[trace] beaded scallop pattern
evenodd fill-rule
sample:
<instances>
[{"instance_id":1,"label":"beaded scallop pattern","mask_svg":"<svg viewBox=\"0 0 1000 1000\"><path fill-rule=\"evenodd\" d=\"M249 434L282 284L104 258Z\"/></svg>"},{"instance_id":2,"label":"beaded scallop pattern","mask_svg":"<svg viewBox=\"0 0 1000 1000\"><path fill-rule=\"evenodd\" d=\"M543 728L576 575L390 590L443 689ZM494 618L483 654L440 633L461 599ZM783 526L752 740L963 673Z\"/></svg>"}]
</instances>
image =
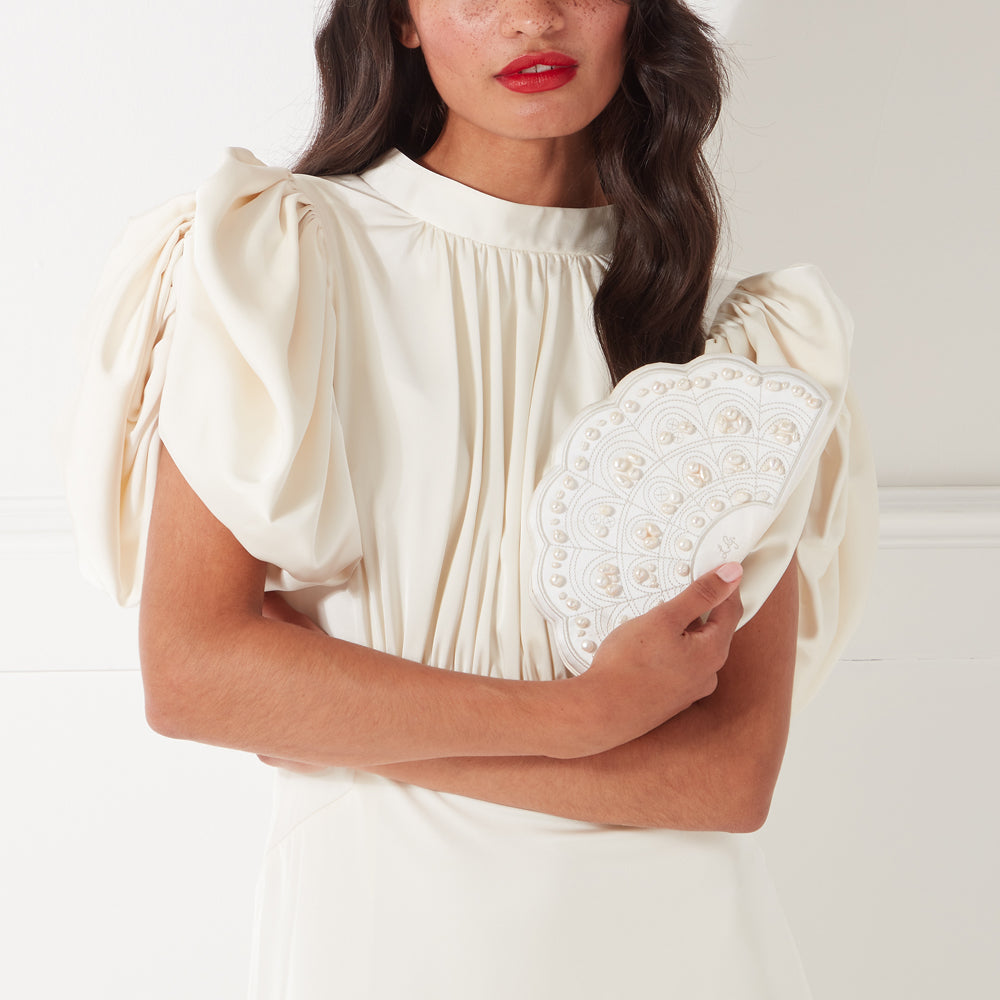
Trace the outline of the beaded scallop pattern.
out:
<instances>
[{"instance_id":1,"label":"beaded scallop pattern","mask_svg":"<svg viewBox=\"0 0 1000 1000\"><path fill-rule=\"evenodd\" d=\"M536 551L531 591L535 603L554 627L560 652L572 673L586 670L603 638L620 624L673 597L695 577L726 561L740 561L753 549L830 435L832 406L823 388L793 369L758 366L736 355L711 355L683 365L655 364L638 369L621 381L608 399L579 414L556 448L557 459L535 491L529 515Z\"/></svg>"}]
</instances>

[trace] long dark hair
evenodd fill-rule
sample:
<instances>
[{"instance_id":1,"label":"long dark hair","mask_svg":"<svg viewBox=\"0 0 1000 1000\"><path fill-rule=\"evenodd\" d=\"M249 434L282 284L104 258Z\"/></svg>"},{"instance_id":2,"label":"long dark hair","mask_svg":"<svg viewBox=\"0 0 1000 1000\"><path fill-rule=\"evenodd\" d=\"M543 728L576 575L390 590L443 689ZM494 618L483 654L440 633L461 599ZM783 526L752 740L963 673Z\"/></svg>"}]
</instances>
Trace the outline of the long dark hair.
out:
<instances>
[{"instance_id":1,"label":"long dark hair","mask_svg":"<svg viewBox=\"0 0 1000 1000\"><path fill-rule=\"evenodd\" d=\"M594 316L600 342L615 383L636 367L655 361L685 362L703 352L703 321L719 239L721 209L717 190L703 148L720 115L726 80L724 64L711 29L680 0L633 0L627 28L625 74L619 91L592 126L596 160L605 196L617 209L619 224L609 267L594 299ZM397 27L409 17L407 0L334 0L315 41L322 98L312 140L292 169L306 174L329 175L361 172L393 146L415 160L432 146L444 125L446 110L431 81L421 50L405 48L397 39Z\"/></svg>"}]
</instances>

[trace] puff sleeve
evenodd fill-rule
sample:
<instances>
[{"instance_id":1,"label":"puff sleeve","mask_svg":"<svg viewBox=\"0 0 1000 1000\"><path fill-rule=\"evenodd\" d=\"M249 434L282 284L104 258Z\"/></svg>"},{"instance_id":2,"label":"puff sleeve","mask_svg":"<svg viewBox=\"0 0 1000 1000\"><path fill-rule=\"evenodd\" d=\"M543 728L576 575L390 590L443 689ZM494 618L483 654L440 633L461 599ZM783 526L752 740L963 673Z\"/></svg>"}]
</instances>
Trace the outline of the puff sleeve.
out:
<instances>
[{"instance_id":1,"label":"puff sleeve","mask_svg":"<svg viewBox=\"0 0 1000 1000\"><path fill-rule=\"evenodd\" d=\"M328 279L330 263L321 223L288 170L265 166L244 149L230 149L223 166L197 190L133 221L110 257L85 323L86 357L84 377L71 436L67 475L68 494L84 571L124 604L138 601L160 441L166 446L180 471L205 504L253 556L269 564L269 586L284 588L345 582L361 557L360 532L334 392L336 320Z\"/></svg>"},{"instance_id":2,"label":"puff sleeve","mask_svg":"<svg viewBox=\"0 0 1000 1000\"><path fill-rule=\"evenodd\" d=\"M745 573L741 590L746 618L757 612L796 552L799 566L799 627L793 708L800 708L816 691L859 621L868 590L877 539L878 505L873 462L857 406L847 386L853 326L850 317L817 268L802 265L742 280L718 308L704 353L733 353L764 365L789 366L807 373L822 384L832 399L835 415L833 429L824 449L744 565Z\"/></svg>"}]
</instances>

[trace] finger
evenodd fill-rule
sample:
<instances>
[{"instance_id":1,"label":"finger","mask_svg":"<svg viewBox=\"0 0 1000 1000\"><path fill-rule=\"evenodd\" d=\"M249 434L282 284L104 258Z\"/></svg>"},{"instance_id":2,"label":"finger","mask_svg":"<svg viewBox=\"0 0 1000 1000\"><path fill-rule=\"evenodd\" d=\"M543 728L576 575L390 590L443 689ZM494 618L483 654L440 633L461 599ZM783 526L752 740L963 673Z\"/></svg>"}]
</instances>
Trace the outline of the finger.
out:
<instances>
[{"instance_id":1,"label":"finger","mask_svg":"<svg viewBox=\"0 0 1000 1000\"><path fill-rule=\"evenodd\" d=\"M697 619L691 623L685 631L690 632L706 632L713 631L725 634L734 632L738 626L743 613L743 607L740 592L738 588L733 593L709 613L707 617Z\"/></svg>"},{"instance_id":2,"label":"finger","mask_svg":"<svg viewBox=\"0 0 1000 1000\"><path fill-rule=\"evenodd\" d=\"M735 631L743 614L743 606L738 588L710 613L707 624L714 624L722 630L730 633Z\"/></svg>"},{"instance_id":3,"label":"finger","mask_svg":"<svg viewBox=\"0 0 1000 1000\"><path fill-rule=\"evenodd\" d=\"M662 606L663 612L675 616L677 621L686 625L703 618L729 598L738 588L742 573L742 567L737 563L726 563L715 570L699 577L682 592Z\"/></svg>"}]
</instances>

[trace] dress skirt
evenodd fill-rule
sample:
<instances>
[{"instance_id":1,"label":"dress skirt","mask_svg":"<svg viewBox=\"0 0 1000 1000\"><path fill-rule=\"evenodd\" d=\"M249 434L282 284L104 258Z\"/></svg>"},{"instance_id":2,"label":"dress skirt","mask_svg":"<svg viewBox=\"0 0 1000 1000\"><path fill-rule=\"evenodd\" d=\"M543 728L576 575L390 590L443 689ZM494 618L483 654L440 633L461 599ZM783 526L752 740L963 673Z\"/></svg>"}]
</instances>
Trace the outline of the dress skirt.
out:
<instances>
[{"instance_id":1,"label":"dress skirt","mask_svg":"<svg viewBox=\"0 0 1000 1000\"><path fill-rule=\"evenodd\" d=\"M622 1000L639 997L690 1000L806 1000L810 996L789 931L754 835L646 830L590 824L413 787L360 772L335 768L320 775L278 774L275 817L258 895L251 1000Z\"/></svg>"}]
</instances>

